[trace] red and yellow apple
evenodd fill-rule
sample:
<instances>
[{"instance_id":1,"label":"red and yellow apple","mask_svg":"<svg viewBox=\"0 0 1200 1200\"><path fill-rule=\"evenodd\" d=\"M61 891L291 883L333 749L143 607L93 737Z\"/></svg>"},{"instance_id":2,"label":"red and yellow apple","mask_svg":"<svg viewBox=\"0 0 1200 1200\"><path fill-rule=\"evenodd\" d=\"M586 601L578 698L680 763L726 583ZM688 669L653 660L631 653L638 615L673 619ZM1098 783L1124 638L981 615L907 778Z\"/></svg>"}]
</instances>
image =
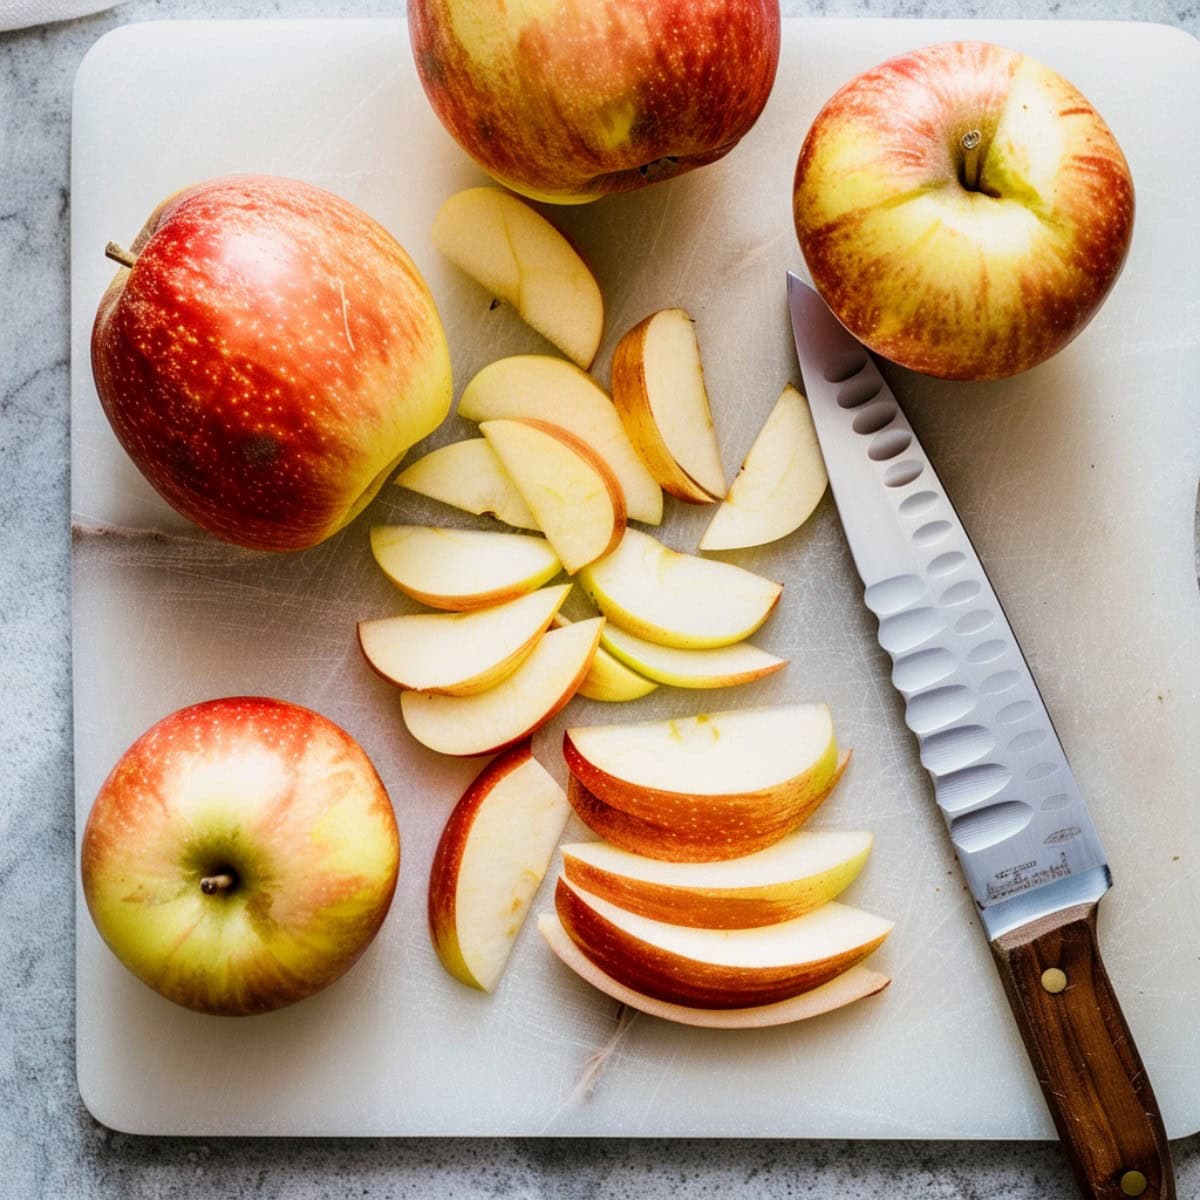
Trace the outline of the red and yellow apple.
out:
<instances>
[{"instance_id":1,"label":"red and yellow apple","mask_svg":"<svg viewBox=\"0 0 1200 1200\"><path fill-rule=\"evenodd\" d=\"M457 0L408 0L409 30L416 67L435 113L463 149L498 181L533 199L575 204L668 178L723 157L753 125L770 94L780 53L779 0Z\"/></svg>"},{"instance_id":2,"label":"red and yellow apple","mask_svg":"<svg viewBox=\"0 0 1200 1200\"><path fill-rule=\"evenodd\" d=\"M305 998L337 980L365 951L388 912L398 876L400 843L389 795L363 750L349 734L318 713L274 699L239 697L209 701L177 711L157 723L125 752L99 791L83 835L81 867L85 900L101 936L127 969L166 998L200 1012L231 1016L266 1012Z\"/></svg>"},{"instance_id":3,"label":"red and yellow apple","mask_svg":"<svg viewBox=\"0 0 1200 1200\"><path fill-rule=\"evenodd\" d=\"M444 332L431 294L407 253L382 226L346 200L304 182L267 176L232 176L202 183L173 195L157 207L127 252L109 247L122 266L99 304L92 337L92 365L99 397L116 436L149 482L180 513L217 536L251 548L282 551L309 548L342 528L368 504L410 446L432 431L447 415L451 398L451 366Z\"/></svg>"},{"instance_id":4,"label":"red and yellow apple","mask_svg":"<svg viewBox=\"0 0 1200 1200\"><path fill-rule=\"evenodd\" d=\"M1091 320L1117 279L1130 245L1134 213L1134 190L1129 167L1113 133L1090 102L1064 77L1026 55L986 43L958 42L928 46L885 62L851 80L830 99L813 122L800 153L794 181L794 218L800 246L817 289L841 322L872 350L905 367L944 378L977 380L1006 377L1034 366L1062 349Z\"/></svg>"}]
</instances>

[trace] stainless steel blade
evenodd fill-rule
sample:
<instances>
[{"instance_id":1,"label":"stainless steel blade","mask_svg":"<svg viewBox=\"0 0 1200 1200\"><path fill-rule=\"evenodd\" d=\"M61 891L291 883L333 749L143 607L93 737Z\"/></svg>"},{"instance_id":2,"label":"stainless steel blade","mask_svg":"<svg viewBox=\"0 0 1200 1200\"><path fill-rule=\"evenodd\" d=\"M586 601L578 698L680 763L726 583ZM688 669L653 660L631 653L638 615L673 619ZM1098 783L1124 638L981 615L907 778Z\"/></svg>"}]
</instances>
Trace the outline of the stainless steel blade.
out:
<instances>
[{"instance_id":1,"label":"stainless steel blade","mask_svg":"<svg viewBox=\"0 0 1200 1200\"><path fill-rule=\"evenodd\" d=\"M789 308L803 380L839 512L870 610L879 618L878 640L893 660L892 680L906 701L906 723L918 739L922 763L933 779L935 796L990 940L1037 918L1101 896L1111 884L1106 857L1050 717L1019 644L962 523L895 398L869 354L836 319L815 291L789 272Z\"/></svg>"}]
</instances>

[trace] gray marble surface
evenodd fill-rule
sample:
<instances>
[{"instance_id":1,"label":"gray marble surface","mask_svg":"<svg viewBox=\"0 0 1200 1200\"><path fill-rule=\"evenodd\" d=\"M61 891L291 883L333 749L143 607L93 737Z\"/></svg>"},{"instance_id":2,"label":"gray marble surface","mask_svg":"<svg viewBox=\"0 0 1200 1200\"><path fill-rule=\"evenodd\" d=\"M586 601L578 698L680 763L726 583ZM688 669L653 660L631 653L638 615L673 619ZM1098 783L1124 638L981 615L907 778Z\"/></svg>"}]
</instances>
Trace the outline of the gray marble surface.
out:
<instances>
[{"instance_id":1,"label":"gray marble surface","mask_svg":"<svg viewBox=\"0 0 1200 1200\"><path fill-rule=\"evenodd\" d=\"M186 17L395 15L400 0L132 0L101 16L0 37L0 310L0 756L0 980L0 1197L216 1197L451 1196L572 1197L613 1196L923 1198L931 1200L1063 1200L1076 1194L1058 1147L1038 1144L479 1140L295 1141L141 1139L110 1133L91 1119L79 1100L74 1081L72 911L74 865L71 772L68 498L68 169L71 84L79 61L97 38L120 22ZM1043 5L1030 0L830 0L809 4L785 0L784 11L794 15L992 16L1155 20L1200 34L1200 8L1194 0L1060 0ZM1180 1198L1200 1197L1200 1137L1175 1144Z\"/></svg>"}]
</instances>

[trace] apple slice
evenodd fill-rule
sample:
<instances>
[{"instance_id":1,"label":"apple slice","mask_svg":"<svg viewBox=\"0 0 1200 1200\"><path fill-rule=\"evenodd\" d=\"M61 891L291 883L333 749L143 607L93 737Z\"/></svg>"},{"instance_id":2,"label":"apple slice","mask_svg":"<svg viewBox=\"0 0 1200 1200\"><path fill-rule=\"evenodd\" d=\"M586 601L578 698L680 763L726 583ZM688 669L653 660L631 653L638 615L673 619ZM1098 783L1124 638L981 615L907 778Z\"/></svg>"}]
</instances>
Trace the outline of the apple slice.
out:
<instances>
[{"instance_id":1,"label":"apple slice","mask_svg":"<svg viewBox=\"0 0 1200 1200\"><path fill-rule=\"evenodd\" d=\"M476 515L488 515L517 528L538 530L539 526L491 447L484 438L473 438L436 448L409 466L393 481L396 485Z\"/></svg>"},{"instance_id":2,"label":"apple slice","mask_svg":"<svg viewBox=\"0 0 1200 1200\"><path fill-rule=\"evenodd\" d=\"M609 396L586 372L566 360L542 355L519 355L500 359L483 368L467 385L459 401L458 415L476 422L509 418L528 418L548 421L572 432L604 459L621 486L629 519L657 526L663 517L663 493L634 448Z\"/></svg>"},{"instance_id":3,"label":"apple slice","mask_svg":"<svg viewBox=\"0 0 1200 1200\"><path fill-rule=\"evenodd\" d=\"M556 912L568 936L595 965L627 987L666 1002L702 1008L738 1008L777 1002L816 989L859 963L883 943L895 923L835 901L789 921L746 929L707 929L667 923L630 913L559 878L555 895Z\"/></svg>"},{"instance_id":4,"label":"apple slice","mask_svg":"<svg viewBox=\"0 0 1200 1200\"><path fill-rule=\"evenodd\" d=\"M438 845L431 869L428 896L429 925L434 948L447 971L465 984L491 993L502 975L533 898L544 877L570 812L564 791L532 755L531 742L526 738L492 761L471 784L450 815Z\"/></svg>"},{"instance_id":5,"label":"apple slice","mask_svg":"<svg viewBox=\"0 0 1200 1200\"><path fill-rule=\"evenodd\" d=\"M662 487L680 499L692 503L709 503L726 495L726 482L708 400L694 321L683 309L666 309L649 316L627 333L617 345L612 362L613 400L632 441Z\"/></svg>"},{"instance_id":6,"label":"apple slice","mask_svg":"<svg viewBox=\"0 0 1200 1200\"><path fill-rule=\"evenodd\" d=\"M598 608L621 628L656 644L692 649L703 649L733 644L748 637L763 624L781 597L782 585L730 564L676 552L646 533L630 528L612 553L578 573L579 582Z\"/></svg>"},{"instance_id":7,"label":"apple slice","mask_svg":"<svg viewBox=\"0 0 1200 1200\"><path fill-rule=\"evenodd\" d=\"M513 305L523 320L585 370L591 364L601 339L604 316L603 300L596 280L573 246L545 217L511 194L494 187L476 187L457 193L444 202L435 217L431 233L433 244L444 256L497 297Z\"/></svg>"},{"instance_id":8,"label":"apple slice","mask_svg":"<svg viewBox=\"0 0 1200 1200\"><path fill-rule=\"evenodd\" d=\"M789 383L784 390L755 441L727 495L699 543L700 551L722 551L762 545L782 538L797 529L809 518L828 486L826 469L806 398Z\"/></svg>"},{"instance_id":9,"label":"apple slice","mask_svg":"<svg viewBox=\"0 0 1200 1200\"><path fill-rule=\"evenodd\" d=\"M402 715L411 735L428 748L451 756L468 757L497 752L530 735L565 707L586 675L599 640L604 618L596 618L546 632L522 666L490 690L468 696L449 696L408 690L400 695Z\"/></svg>"},{"instance_id":10,"label":"apple slice","mask_svg":"<svg viewBox=\"0 0 1200 1200\"><path fill-rule=\"evenodd\" d=\"M536 591L498 606L469 612L410 615L358 622L359 645L369 664L384 678L402 688L460 696L485 691L512 673L530 655L568 595L570 583Z\"/></svg>"},{"instance_id":11,"label":"apple slice","mask_svg":"<svg viewBox=\"0 0 1200 1200\"><path fill-rule=\"evenodd\" d=\"M746 1008L706 1009L668 1003L631 989L600 969L574 944L555 913L544 913L538 917L538 930L558 959L583 980L619 1003L654 1017L689 1026L716 1029L744 1029L773 1027L819 1016L881 992L890 984L890 977L863 966L855 966L823 985L785 1000Z\"/></svg>"},{"instance_id":12,"label":"apple slice","mask_svg":"<svg viewBox=\"0 0 1200 1200\"><path fill-rule=\"evenodd\" d=\"M611 703L628 702L638 699L655 691L659 685L628 668L604 649L603 645L598 645L587 675L578 690L578 695L587 699ZM559 612L552 622L555 627L562 627L573 623Z\"/></svg>"},{"instance_id":13,"label":"apple slice","mask_svg":"<svg viewBox=\"0 0 1200 1200\"><path fill-rule=\"evenodd\" d=\"M601 801L573 775L568 779L568 799L580 819L594 834L634 854L667 862L690 863L709 863L741 858L758 852L778 842L800 824L827 799L843 775L851 756L847 750L840 758L834 775L822 793L796 816L785 808L782 813L754 818L719 805L707 812L699 808L685 824L670 813L661 814L658 820L648 820Z\"/></svg>"},{"instance_id":14,"label":"apple slice","mask_svg":"<svg viewBox=\"0 0 1200 1200\"><path fill-rule=\"evenodd\" d=\"M482 423L480 428L567 571L571 574L615 549L625 529L626 513L620 486L603 460L575 435L558 426L537 419L496 419Z\"/></svg>"},{"instance_id":15,"label":"apple slice","mask_svg":"<svg viewBox=\"0 0 1200 1200\"><path fill-rule=\"evenodd\" d=\"M561 847L566 881L626 910L659 921L704 928L745 928L776 923L800 916L835 898L858 876L866 862L874 839L870 833L794 832L763 851L713 864L667 862L634 854L606 842L575 843Z\"/></svg>"},{"instance_id":16,"label":"apple slice","mask_svg":"<svg viewBox=\"0 0 1200 1200\"><path fill-rule=\"evenodd\" d=\"M602 647L627 666L653 681L682 688L703 689L735 686L761 678L782 669L789 662L746 643L709 649L686 649L664 646L639 638L609 623L602 634Z\"/></svg>"},{"instance_id":17,"label":"apple slice","mask_svg":"<svg viewBox=\"0 0 1200 1200\"><path fill-rule=\"evenodd\" d=\"M400 525L371 527L371 549L379 566L395 585L411 597L431 607L450 611L465 611L497 605L536 590L560 572L562 566L549 543L544 538L500 532Z\"/></svg>"}]
</instances>

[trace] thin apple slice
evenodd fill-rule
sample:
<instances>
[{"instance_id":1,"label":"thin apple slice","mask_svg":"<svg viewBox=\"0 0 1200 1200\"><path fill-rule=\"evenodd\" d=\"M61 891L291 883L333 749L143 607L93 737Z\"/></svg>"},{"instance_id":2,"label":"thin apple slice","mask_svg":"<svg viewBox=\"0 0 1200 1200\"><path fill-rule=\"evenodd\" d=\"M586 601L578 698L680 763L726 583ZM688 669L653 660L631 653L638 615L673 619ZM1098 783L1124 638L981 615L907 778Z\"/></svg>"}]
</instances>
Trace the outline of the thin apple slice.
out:
<instances>
[{"instance_id":1,"label":"thin apple slice","mask_svg":"<svg viewBox=\"0 0 1200 1200\"><path fill-rule=\"evenodd\" d=\"M538 530L539 526L512 480L505 471L494 451L484 438L473 438L443 446L430 452L406 468L393 482L398 486L476 515L488 515L516 528Z\"/></svg>"},{"instance_id":2,"label":"thin apple slice","mask_svg":"<svg viewBox=\"0 0 1200 1200\"><path fill-rule=\"evenodd\" d=\"M587 675L576 693L584 698L601 702L614 703L629 702L643 697L658 689L658 684L640 675L620 662L604 649L603 645L598 645ZM573 623L559 612L552 621L555 627L562 627Z\"/></svg>"},{"instance_id":3,"label":"thin apple slice","mask_svg":"<svg viewBox=\"0 0 1200 1200\"><path fill-rule=\"evenodd\" d=\"M767 849L734 859L709 863L666 862L632 853L607 842L584 842L562 846L564 876L570 883L628 911L662 922L705 928L749 928L792 919L835 899L862 872L874 842L871 833L793 832Z\"/></svg>"},{"instance_id":4,"label":"thin apple slice","mask_svg":"<svg viewBox=\"0 0 1200 1200\"><path fill-rule=\"evenodd\" d=\"M614 552L579 572L579 582L598 608L618 626L650 642L689 649L703 649L734 644L753 634L765 621L781 597L782 585L728 563L708 560L674 551L650 535L630 527Z\"/></svg>"},{"instance_id":5,"label":"thin apple slice","mask_svg":"<svg viewBox=\"0 0 1200 1200\"><path fill-rule=\"evenodd\" d=\"M672 812L665 812L651 821L599 800L574 774L568 779L568 798L578 817L594 834L633 854L666 862L689 863L711 863L749 856L777 843L811 815L831 795L852 757L848 751L842 754L835 772L825 789L808 804L797 810L784 809L770 814L748 814L720 806L696 810L688 822L681 822Z\"/></svg>"},{"instance_id":6,"label":"thin apple slice","mask_svg":"<svg viewBox=\"0 0 1200 1200\"><path fill-rule=\"evenodd\" d=\"M428 888L429 927L435 951L449 973L467 985L491 993L501 978L532 901L544 877L570 812L564 791L532 755L531 742L525 739L491 762L471 784L450 815L435 853Z\"/></svg>"},{"instance_id":7,"label":"thin apple slice","mask_svg":"<svg viewBox=\"0 0 1200 1200\"><path fill-rule=\"evenodd\" d=\"M546 632L522 666L493 688L471 696L449 696L408 690L400 695L401 710L409 731L418 742L437 752L462 758L498 752L532 734L565 707L586 675L599 640L604 618L596 618Z\"/></svg>"},{"instance_id":8,"label":"thin apple slice","mask_svg":"<svg viewBox=\"0 0 1200 1200\"><path fill-rule=\"evenodd\" d=\"M561 962L587 983L619 1003L651 1016L687 1026L729 1030L773 1027L813 1018L882 992L891 983L888 976L863 966L855 966L821 986L786 1000L746 1008L706 1009L668 1003L631 989L600 969L572 941L556 914L546 913L538 917L538 931Z\"/></svg>"},{"instance_id":9,"label":"thin apple slice","mask_svg":"<svg viewBox=\"0 0 1200 1200\"><path fill-rule=\"evenodd\" d=\"M829 480L806 398L789 383L784 390L750 450L722 505L717 511L698 545L701 551L720 551L758 546L783 538L805 523L826 491Z\"/></svg>"},{"instance_id":10,"label":"thin apple slice","mask_svg":"<svg viewBox=\"0 0 1200 1200\"><path fill-rule=\"evenodd\" d=\"M405 689L463 696L487 690L512 673L530 655L568 595L571 584L539 590L495 607L467 612L410 615L358 622L359 645L370 666L386 679Z\"/></svg>"},{"instance_id":11,"label":"thin apple slice","mask_svg":"<svg viewBox=\"0 0 1200 1200\"><path fill-rule=\"evenodd\" d=\"M632 441L661 486L683 501L703 504L725 496L726 482L705 385L694 320L683 309L666 309L649 316L627 333L616 346L612 365L613 399Z\"/></svg>"},{"instance_id":12,"label":"thin apple slice","mask_svg":"<svg viewBox=\"0 0 1200 1200\"><path fill-rule=\"evenodd\" d=\"M628 667L659 683L687 689L706 689L736 686L767 676L785 667L788 662L747 643L743 643L710 649L685 649L665 646L642 639L610 623L604 629L601 646Z\"/></svg>"},{"instance_id":13,"label":"thin apple slice","mask_svg":"<svg viewBox=\"0 0 1200 1200\"><path fill-rule=\"evenodd\" d=\"M609 396L587 373L568 361L544 355L521 355L502 358L483 368L467 385L459 401L458 415L475 422L511 418L528 418L549 421L575 434L605 460L621 486L629 519L652 525L660 524L663 514L663 492L636 452Z\"/></svg>"},{"instance_id":14,"label":"thin apple slice","mask_svg":"<svg viewBox=\"0 0 1200 1200\"><path fill-rule=\"evenodd\" d=\"M895 923L835 901L789 921L746 929L704 929L657 921L626 911L559 878L555 895L556 912L568 936L595 965L627 987L666 1002L702 1008L729 1009L777 1002L816 989L859 963L883 943Z\"/></svg>"},{"instance_id":15,"label":"thin apple slice","mask_svg":"<svg viewBox=\"0 0 1200 1200\"><path fill-rule=\"evenodd\" d=\"M550 544L544 538L500 532L401 525L371 527L371 552L382 570L394 584L411 597L431 607L451 611L466 611L497 605L538 589L561 571L561 563Z\"/></svg>"},{"instance_id":16,"label":"thin apple slice","mask_svg":"<svg viewBox=\"0 0 1200 1200\"><path fill-rule=\"evenodd\" d=\"M535 419L494 419L479 426L564 566L571 574L615 549L625 529L626 517L624 499L619 484L605 462L578 437L561 427Z\"/></svg>"},{"instance_id":17,"label":"thin apple slice","mask_svg":"<svg viewBox=\"0 0 1200 1200\"><path fill-rule=\"evenodd\" d=\"M545 217L511 194L494 187L476 187L457 193L444 202L435 217L431 233L433 244L443 255L497 297L513 305L523 320L585 370L591 364L601 339L604 317L603 300L595 278L574 247Z\"/></svg>"}]
</instances>

